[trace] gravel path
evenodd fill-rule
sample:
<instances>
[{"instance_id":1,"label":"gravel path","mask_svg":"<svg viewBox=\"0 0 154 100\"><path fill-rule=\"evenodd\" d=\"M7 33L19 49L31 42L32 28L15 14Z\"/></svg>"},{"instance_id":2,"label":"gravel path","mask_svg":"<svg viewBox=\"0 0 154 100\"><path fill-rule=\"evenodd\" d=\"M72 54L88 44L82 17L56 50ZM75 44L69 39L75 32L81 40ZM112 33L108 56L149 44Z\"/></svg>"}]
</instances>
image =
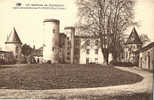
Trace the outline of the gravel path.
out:
<instances>
[{"instance_id":1,"label":"gravel path","mask_svg":"<svg viewBox=\"0 0 154 100\"><path fill-rule=\"evenodd\" d=\"M134 68L120 67L115 67L121 70L127 71L141 75L141 76L145 78L140 82L133 84L124 85L114 86L106 87L90 88L72 89L63 89L45 90L15 90L1 89L0 92L0 98L38 98L36 99L42 98L46 98L59 99L63 100L63 98L75 97L90 96L113 96L128 95L142 93L152 93L153 78L153 74L149 72L141 70L137 68L133 67ZM79 100L77 99L72 99L75 100Z\"/></svg>"}]
</instances>

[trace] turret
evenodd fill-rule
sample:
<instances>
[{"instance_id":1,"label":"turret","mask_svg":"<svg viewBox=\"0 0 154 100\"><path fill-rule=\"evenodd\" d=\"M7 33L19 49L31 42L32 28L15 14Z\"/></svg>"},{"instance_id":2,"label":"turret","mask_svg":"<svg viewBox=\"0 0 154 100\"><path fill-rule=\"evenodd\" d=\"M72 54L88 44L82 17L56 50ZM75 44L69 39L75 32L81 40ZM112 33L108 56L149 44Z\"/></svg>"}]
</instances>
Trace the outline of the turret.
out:
<instances>
[{"instance_id":1,"label":"turret","mask_svg":"<svg viewBox=\"0 0 154 100\"><path fill-rule=\"evenodd\" d=\"M43 50L43 58L45 62L58 63L59 63L59 55L58 57L59 53L59 29L60 21L56 19L45 19L43 23L44 23L44 27L45 31L44 36L44 42L45 46Z\"/></svg>"},{"instance_id":2,"label":"turret","mask_svg":"<svg viewBox=\"0 0 154 100\"><path fill-rule=\"evenodd\" d=\"M6 47L6 49L5 47L6 51L12 52L14 56L16 59L20 57L21 57L21 49L22 43L15 28L16 27L14 27L10 34L7 36L7 39L5 43Z\"/></svg>"}]
</instances>

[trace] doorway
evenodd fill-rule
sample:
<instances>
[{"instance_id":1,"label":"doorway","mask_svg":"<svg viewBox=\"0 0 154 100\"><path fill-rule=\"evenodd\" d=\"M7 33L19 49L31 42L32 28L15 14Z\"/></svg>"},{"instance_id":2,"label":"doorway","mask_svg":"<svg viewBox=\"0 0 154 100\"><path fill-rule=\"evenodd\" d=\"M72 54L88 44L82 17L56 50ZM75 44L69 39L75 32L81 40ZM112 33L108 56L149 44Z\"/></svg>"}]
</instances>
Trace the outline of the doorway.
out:
<instances>
[{"instance_id":1,"label":"doorway","mask_svg":"<svg viewBox=\"0 0 154 100\"><path fill-rule=\"evenodd\" d=\"M151 61L150 56L150 52L148 52L148 68L150 71L150 59Z\"/></svg>"}]
</instances>

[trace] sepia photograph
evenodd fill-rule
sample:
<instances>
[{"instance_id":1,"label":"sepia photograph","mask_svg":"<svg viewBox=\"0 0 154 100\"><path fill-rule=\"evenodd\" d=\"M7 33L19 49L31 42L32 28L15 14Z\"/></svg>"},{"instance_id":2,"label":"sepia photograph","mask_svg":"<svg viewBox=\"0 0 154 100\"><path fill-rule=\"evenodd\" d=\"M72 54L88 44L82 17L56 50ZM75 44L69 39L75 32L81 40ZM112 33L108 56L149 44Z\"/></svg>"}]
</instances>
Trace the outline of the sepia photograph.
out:
<instances>
[{"instance_id":1,"label":"sepia photograph","mask_svg":"<svg viewBox=\"0 0 154 100\"><path fill-rule=\"evenodd\" d=\"M154 0L0 0L0 13L1 11L0 20L0 100L27 100L103 100L153 100L154 54Z\"/></svg>"}]
</instances>

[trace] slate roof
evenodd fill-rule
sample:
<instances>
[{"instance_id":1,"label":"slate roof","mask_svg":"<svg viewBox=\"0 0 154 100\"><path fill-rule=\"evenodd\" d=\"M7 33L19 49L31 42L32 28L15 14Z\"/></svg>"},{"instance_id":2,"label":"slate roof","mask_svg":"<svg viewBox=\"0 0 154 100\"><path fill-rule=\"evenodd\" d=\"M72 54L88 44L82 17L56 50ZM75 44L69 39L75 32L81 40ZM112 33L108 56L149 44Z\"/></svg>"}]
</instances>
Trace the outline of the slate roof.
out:
<instances>
[{"instance_id":1,"label":"slate roof","mask_svg":"<svg viewBox=\"0 0 154 100\"><path fill-rule=\"evenodd\" d=\"M9 53L11 52L4 51L0 51L0 54Z\"/></svg>"},{"instance_id":2,"label":"slate roof","mask_svg":"<svg viewBox=\"0 0 154 100\"><path fill-rule=\"evenodd\" d=\"M144 47L139 50L142 52L148 50L152 48L154 48L154 42L151 42L151 43Z\"/></svg>"},{"instance_id":3,"label":"slate roof","mask_svg":"<svg viewBox=\"0 0 154 100\"><path fill-rule=\"evenodd\" d=\"M126 44L143 44L139 37L137 32L135 28L136 27L134 27L127 41L126 40Z\"/></svg>"},{"instance_id":4,"label":"slate roof","mask_svg":"<svg viewBox=\"0 0 154 100\"><path fill-rule=\"evenodd\" d=\"M60 23L60 21L56 19L46 19L42 22L55 22Z\"/></svg>"},{"instance_id":5,"label":"slate roof","mask_svg":"<svg viewBox=\"0 0 154 100\"><path fill-rule=\"evenodd\" d=\"M6 42L4 43L20 43L21 44L22 43L19 37L17 32L16 31L15 26L7 38Z\"/></svg>"},{"instance_id":6,"label":"slate roof","mask_svg":"<svg viewBox=\"0 0 154 100\"><path fill-rule=\"evenodd\" d=\"M75 30L75 27L69 26L68 26L63 29L71 29Z\"/></svg>"}]
</instances>

